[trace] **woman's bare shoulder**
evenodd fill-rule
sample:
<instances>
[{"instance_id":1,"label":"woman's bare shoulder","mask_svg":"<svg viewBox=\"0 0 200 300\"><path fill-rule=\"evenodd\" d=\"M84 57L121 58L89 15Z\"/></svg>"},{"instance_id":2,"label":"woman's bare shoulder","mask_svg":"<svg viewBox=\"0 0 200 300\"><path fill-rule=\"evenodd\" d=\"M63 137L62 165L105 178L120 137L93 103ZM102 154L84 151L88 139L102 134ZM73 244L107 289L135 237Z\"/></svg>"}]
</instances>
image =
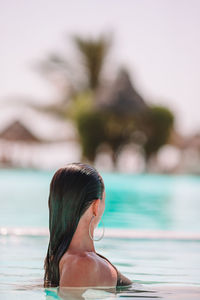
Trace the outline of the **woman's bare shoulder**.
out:
<instances>
[{"instance_id":1,"label":"woman's bare shoulder","mask_svg":"<svg viewBox=\"0 0 200 300\"><path fill-rule=\"evenodd\" d=\"M67 255L62 261L60 265L60 280L59 287L79 287L84 286L82 287L95 286L115 286L115 282L116 280L113 276L112 272L105 268L105 266L100 263L98 258L93 255L87 254L83 254L79 255Z\"/></svg>"},{"instance_id":2,"label":"woman's bare shoulder","mask_svg":"<svg viewBox=\"0 0 200 300\"><path fill-rule=\"evenodd\" d=\"M95 280L96 279L97 280L98 278L94 278L94 274L98 274L98 264L93 257L92 257L88 255L69 255L67 256L66 256L62 263L60 270L60 282L59 284L61 287L64 286L72 287L77 286L90 286L94 284Z\"/></svg>"}]
</instances>

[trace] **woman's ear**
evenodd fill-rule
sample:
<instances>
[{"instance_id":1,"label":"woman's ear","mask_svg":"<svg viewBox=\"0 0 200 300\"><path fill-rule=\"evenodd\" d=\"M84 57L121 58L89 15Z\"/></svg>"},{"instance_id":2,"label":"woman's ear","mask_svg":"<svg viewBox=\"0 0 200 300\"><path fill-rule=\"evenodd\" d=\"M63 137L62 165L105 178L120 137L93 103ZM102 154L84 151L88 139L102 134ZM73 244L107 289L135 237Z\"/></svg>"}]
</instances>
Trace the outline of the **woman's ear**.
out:
<instances>
[{"instance_id":1,"label":"woman's ear","mask_svg":"<svg viewBox=\"0 0 200 300\"><path fill-rule=\"evenodd\" d=\"M98 215L98 211L100 202L101 200L100 199L96 199L93 203L93 213L96 217Z\"/></svg>"}]
</instances>

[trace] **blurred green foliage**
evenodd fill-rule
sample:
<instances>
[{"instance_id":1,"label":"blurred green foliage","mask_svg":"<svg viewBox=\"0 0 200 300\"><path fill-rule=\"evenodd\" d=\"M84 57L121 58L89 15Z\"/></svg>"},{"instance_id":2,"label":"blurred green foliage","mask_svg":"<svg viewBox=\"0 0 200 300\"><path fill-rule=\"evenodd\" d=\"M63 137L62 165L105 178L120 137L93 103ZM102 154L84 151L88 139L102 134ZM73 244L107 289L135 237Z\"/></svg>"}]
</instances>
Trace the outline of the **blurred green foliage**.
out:
<instances>
[{"instance_id":1,"label":"blurred green foliage","mask_svg":"<svg viewBox=\"0 0 200 300\"><path fill-rule=\"evenodd\" d=\"M163 106L157 105L151 105L147 111L145 113L141 115L140 120L138 127L145 133L146 139L146 140L143 146L145 155L146 162L148 160L152 154L156 153L160 148L161 147L168 142L168 140L169 136L174 124L174 116L172 112L167 108Z\"/></svg>"},{"instance_id":2,"label":"blurred green foliage","mask_svg":"<svg viewBox=\"0 0 200 300\"><path fill-rule=\"evenodd\" d=\"M83 159L87 159L93 162L98 148L102 143L106 143L112 151L112 157L115 163L116 162L118 150L124 145L129 143L134 142L133 135L134 131L140 131L146 136L145 140L142 146L144 150L145 158L147 163L151 155L157 152L168 140L169 135L174 123L174 116L170 110L161 106L150 106L148 110L138 118L124 115L119 115L109 112L103 112L95 108L94 105L93 92L89 93L84 93L77 96L72 105L68 113L68 117L71 117L77 125L83 152Z\"/></svg>"},{"instance_id":3,"label":"blurred green foliage","mask_svg":"<svg viewBox=\"0 0 200 300\"><path fill-rule=\"evenodd\" d=\"M113 113L99 110L94 106L94 93L90 90L86 91L77 95L76 96L71 103L71 105L67 112L67 117L71 118L76 123L80 138L82 149L83 159L87 159L93 162L95 158L96 152L98 147L103 143L108 145L112 151L113 156L113 160L116 160L117 158L116 154L119 149L124 144L131 141L132 132L135 128L134 118L130 116L128 117L124 115L117 115Z\"/></svg>"},{"instance_id":4,"label":"blurred green foliage","mask_svg":"<svg viewBox=\"0 0 200 300\"><path fill-rule=\"evenodd\" d=\"M71 105L67 112L67 117L71 118L76 123L79 134L80 140L82 147L82 160L88 159L86 160L94 161L97 147L105 140L104 124L103 119L103 115L94 109L93 91L89 90L75 96Z\"/></svg>"}]
</instances>

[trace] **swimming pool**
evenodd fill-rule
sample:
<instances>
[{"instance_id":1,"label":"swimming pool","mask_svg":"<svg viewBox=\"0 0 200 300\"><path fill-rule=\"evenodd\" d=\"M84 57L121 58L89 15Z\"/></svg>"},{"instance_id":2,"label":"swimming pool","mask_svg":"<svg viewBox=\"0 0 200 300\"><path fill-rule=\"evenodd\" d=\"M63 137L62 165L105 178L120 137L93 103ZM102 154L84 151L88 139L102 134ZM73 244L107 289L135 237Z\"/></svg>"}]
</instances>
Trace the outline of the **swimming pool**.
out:
<instances>
[{"instance_id":1,"label":"swimming pool","mask_svg":"<svg viewBox=\"0 0 200 300\"><path fill-rule=\"evenodd\" d=\"M120 271L133 280L133 287L119 290L117 292L99 291L90 288L80 299L99 299L122 298L130 297L135 299L140 298L150 299L154 298L175 299L200 299L200 209L200 178L196 176L143 175L107 174L103 175L106 188L106 208L103 216L103 220L106 227L105 236L100 242L95 242L96 251L104 255L114 263ZM1 192L0 207L0 299L59 299L59 291L55 289L45 289L41 287L43 276L43 261L46 253L48 241L48 220L47 199L50 180L54 172L30 170L11 170L0 170L0 188ZM123 232L117 229L122 228ZM68 294L66 299L70 299Z\"/></svg>"}]
</instances>

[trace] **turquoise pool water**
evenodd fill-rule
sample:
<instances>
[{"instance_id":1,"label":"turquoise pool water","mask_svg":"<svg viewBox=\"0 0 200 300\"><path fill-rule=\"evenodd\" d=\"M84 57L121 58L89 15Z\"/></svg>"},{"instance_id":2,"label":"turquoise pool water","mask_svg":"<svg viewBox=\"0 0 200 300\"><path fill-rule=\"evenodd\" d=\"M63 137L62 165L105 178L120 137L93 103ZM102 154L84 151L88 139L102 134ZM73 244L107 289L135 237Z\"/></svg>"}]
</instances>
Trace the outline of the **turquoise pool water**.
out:
<instances>
[{"instance_id":1,"label":"turquoise pool water","mask_svg":"<svg viewBox=\"0 0 200 300\"><path fill-rule=\"evenodd\" d=\"M200 177L194 176L144 175L138 175L110 174L102 173L106 188L106 208L103 216L103 220L107 231L118 232L117 237L108 234L99 242L95 243L96 251L106 256L116 265L119 270L133 281L132 287L115 291L97 291L93 289L88 290L78 299L104 299L119 298L150 299L154 298L171 299L200 299ZM0 230L0 247L0 299L73 299L68 293L64 294L55 289L42 289L43 271L43 261L47 250L48 238L47 232L48 222L48 212L47 201L50 180L54 172L30 170L13 170L0 170ZM151 234L145 238L141 234L145 229L154 232L169 232L167 239L160 233L158 238ZM131 230L138 234L125 238L125 233ZM117 228L124 228L124 235ZM34 235L30 230L38 229ZM27 229L20 233L19 228ZM172 235L177 231L176 238ZM179 235L180 231L185 235ZM195 239L191 235L195 233Z\"/></svg>"},{"instance_id":2,"label":"turquoise pool water","mask_svg":"<svg viewBox=\"0 0 200 300\"><path fill-rule=\"evenodd\" d=\"M106 208L103 216L104 226L111 228L124 228L162 230L178 230L190 232L200 232L200 177L196 176L187 176L153 175L149 174L139 175L112 174L102 173L106 188ZM0 189L1 193L0 204L0 226L13 227L48 227L48 210L47 201L49 189L49 183L54 172L31 170L11 170L0 170Z\"/></svg>"}]
</instances>

